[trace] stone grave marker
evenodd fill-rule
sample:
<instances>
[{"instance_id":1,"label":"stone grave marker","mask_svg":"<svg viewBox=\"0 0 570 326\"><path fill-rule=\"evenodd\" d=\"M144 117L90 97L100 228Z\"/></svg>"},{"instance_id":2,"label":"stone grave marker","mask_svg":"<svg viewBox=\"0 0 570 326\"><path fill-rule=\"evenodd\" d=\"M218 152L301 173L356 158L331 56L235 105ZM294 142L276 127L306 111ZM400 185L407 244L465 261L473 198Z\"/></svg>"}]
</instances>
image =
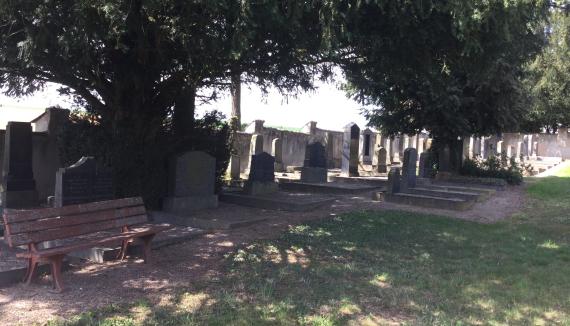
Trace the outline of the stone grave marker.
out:
<instances>
[{"instance_id":1,"label":"stone grave marker","mask_svg":"<svg viewBox=\"0 0 570 326\"><path fill-rule=\"evenodd\" d=\"M393 153L392 160L392 164L400 164L401 162L400 157L401 137L399 136L395 136L392 143L392 149Z\"/></svg>"},{"instance_id":2,"label":"stone grave marker","mask_svg":"<svg viewBox=\"0 0 570 326\"><path fill-rule=\"evenodd\" d=\"M398 167L392 167L389 172L388 174L387 191L388 194L393 194L398 193L401 191L400 168Z\"/></svg>"},{"instance_id":3,"label":"stone grave marker","mask_svg":"<svg viewBox=\"0 0 570 326\"><path fill-rule=\"evenodd\" d=\"M265 152L259 153L261 154L252 155L251 160L251 167L248 180L245 185L244 189L247 194L252 195L259 195L271 193L277 191L277 185L275 182L274 168L275 160L271 155Z\"/></svg>"},{"instance_id":4,"label":"stone grave marker","mask_svg":"<svg viewBox=\"0 0 570 326\"><path fill-rule=\"evenodd\" d=\"M253 134L251 138L249 151L249 155L250 161L248 162L247 171L246 171L248 174L251 168L251 159L252 155L254 155L259 154L263 152L263 136L259 134Z\"/></svg>"},{"instance_id":5,"label":"stone grave marker","mask_svg":"<svg viewBox=\"0 0 570 326\"><path fill-rule=\"evenodd\" d=\"M282 142L280 138L275 138L272 142L272 154L275 159L275 172L282 172L284 171L282 149Z\"/></svg>"},{"instance_id":6,"label":"stone grave marker","mask_svg":"<svg viewBox=\"0 0 570 326\"><path fill-rule=\"evenodd\" d=\"M240 157L239 155L231 155L230 164L230 176L231 180L240 180L240 166L241 162Z\"/></svg>"},{"instance_id":7,"label":"stone grave marker","mask_svg":"<svg viewBox=\"0 0 570 326\"><path fill-rule=\"evenodd\" d=\"M114 193L112 171L107 168L103 168L98 165L94 157L83 157L74 164L66 168L60 168L56 173L55 196L54 206L57 207L98 201L111 200L115 198Z\"/></svg>"},{"instance_id":8,"label":"stone grave marker","mask_svg":"<svg viewBox=\"0 0 570 326\"><path fill-rule=\"evenodd\" d=\"M407 148L404 152L404 159L402 171L402 187L403 191L416 186L416 178L417 156L417 150L414 148Z\"/></svg>"},{"instance_id":9,"label":"stone grave marker","mask_svg":"<svg viewBox=\"0 0 570 326\"><path fill-rule=\"evenodd\" d=\"M380 173L387 173L387 166L389 165L389 161L387 153L387 151L384 147L380 147L378 151L378 167L377 171Z\"/></svg>"},{"instance_id":10,"label":"stone grave marker","mask_svg":"<svg viewBox=\"0 0 570 326\"><path fill-rule=\"evenodd\" d=\"M359 176L358 165L359 167L359 148L360 128L354 123L349 123L344 129L343 141L342 162L342 175L349 177L355 177Z\"/></svg>"},{"instance_id":11,"label":"stone grave marker","mask_svg":"<svg viewBox=\"0 0 570 326\"><path fill-rule=\"evenodd\" d=\"M169 196L163 200L163 207L165 211L176 214L187 214L202 209L218 207L218 197L215 193L216 169L216 160L213 156L201 151L190 151L181 154L171 160L169 168Z\"/></svg>"},{"instance_id":12,"label":"stone grave marker","mask_svg":"<svg viewBox=\"0 0 570 326\"><path fill-rule=\"evenodd\" d=\"M422 178L430 178L432 177L433 169L433 161L431 152L425 152L420 154L419 167L419 177Z\"/></svg>"},{"instance_id":13,"label":"stone grave marker","mask_svg":"<svg viewBox=\"0 0 570 326\"><path fill-rule=\"evenodd\" d=\"M315 142L306 146L304 165L301 171L301 181L309 183L327 183L327 158L325 148L320 142Z\"/></svg>"},{"instance_id":14,"label":"stone grave marker","mask_svg":"<svg viewBox=\"0 0 570 326\"><path fill-rule=\"evenodd\" d=\"M32 128L30 123L24 122L8 122L6 129L4 151L2 175L1 204L5 208L24 208L36 206L38 203L38 196L36 188L36 184L33 173L32 156Z\"/></svg>"}]
</instances>

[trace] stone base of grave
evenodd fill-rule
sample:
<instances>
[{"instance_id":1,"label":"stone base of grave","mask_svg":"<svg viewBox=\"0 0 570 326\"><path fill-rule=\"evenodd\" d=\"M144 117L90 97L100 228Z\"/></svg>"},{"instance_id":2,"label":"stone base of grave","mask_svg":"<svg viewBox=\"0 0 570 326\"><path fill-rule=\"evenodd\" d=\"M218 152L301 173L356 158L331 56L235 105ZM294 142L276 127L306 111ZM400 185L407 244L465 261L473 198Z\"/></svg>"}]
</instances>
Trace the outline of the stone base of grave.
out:
<instances>
[{"instance_id":1,"label":"stone base of grave","mask_svg":"<svg viewBox=\"0 0 570 326\"><path fill-rule=\"evenodd\" d=\"M188 214L199 210L218 207L218 195L212 195L210 196L199 196L177 197L168 197L164 199L163 204L163 210L175 214Z\"/></svg>"},{"instance_id":2,"label":"stone base of grave","mask_svg":"<svg viewBox=\"0 0 570 326\"><path fill-rule=\"evenodd\" d=\"M277 192L272 194L255 196L248 195L243 192L227 192L220 195L220 201L243 206L263 209L289 211L298 212L311 211L323 206L332 204L336 199L333 198L312 194L308 194L283 192Z\"/></svg>"},{"instance_id":3,"label":"stone base of grave","mask_svg":"<svg viewBox=\"0 0 570 326\"><path fill-rule=\"evenodd\" d=\"M456 198L465 200L470 201L481 201L480 197L483 197L482 194L478 193L463 191L455 191L439 189L436 189L417 187L407 189L406 193L420 195L445 198Z\"/></svg>"},{"instance_id":4,"label":"stone base of grave","mask_svg":"<svg viewBox=\"0 0 570 326\"><path fill-rule=\"evenodd\" d=\"M34 189L30 191L10 191L2 192L0 201L3 207L20 208L27 208L36 207L38 204L38 193Z\"/></svg>"},{"instance_id":5,"label":"stone base of grave","mask_svg":"<svg viewBox=\"0 0 570 326\"><path fill-rule=\"evenodd\" d=\"M475 201L456 198L446 198L413 194L405 193L397 193L391 194L385 193L384 196L385 201L398 204L438 209L462 211L469 210L474 205Z\"/></svg>"},{"instance_id":6,"label":"stone base of grave","mask_svg":"<svg viewBox=\"0 0 570 326\"><path fill-rule=\"evenodd\" d=\"M278 187L282 190L287 191L293 191L307 193L336 194L352 194L363 193L371 191L377 190L382 187L372 185L362 184L340 183L336 182L326 183L316 183L294 182L280 182Z\"/></svg>"},{"instance_id":7,"label":"stone base of grave","mask_svg":"<svg viewBox=\"0 0 570 326\"><path fill-rule=\"evenodd\" d=\"M228 230L243 227L262 222L269 218L265 216L238 216L236 217L232 215L217 215L213 217L208 216L192 217L188 217L180 216L163 212L152 212L151 216L155 223L167 223L172 225L192 227L204 230Z\"/></svg>"},{"instance_id":8,"label":"stone base of grave","mask_svg":"<svg viewBox=\"0 0 570 326\"><path fill-rule=\"evenodd\" d=\"M334 182L354 184L368 185L372 186L383 187L387 185L388 178L386 176L374 177L367 176L355 177L347 177L340 175L338 176L333 176L329 179Z\"/></svg>"},{"instance_id":9,"label":"stone base of grave","mask_svg":"<svg viewBox=\"0 0 570 326\"><path fill-rule=\"evenodd\" d=\"M194 227L182 226L177 226L173 228L162 232L156 235L151 244L152 249L157 249L162 247L187 241L193 239L206 233L206 231ZM99 263L115 260L120 248L121 243L117 242L116 244L111 244L100 247L96 247L70 253L69 256L88 260ZM142 241L138 238L134 243L130 244L128 249L127 254L133 256L142 257L143 251Z\"/></svg>"},{"instance_id":10,"label":"stone base of grave","mask_svg":"<svg viewBox=\"0 0 570 326\"><path fill-rule=\"evenodd\" d=\"M463 186L472 186L490 188L498 190L505 190L507 184L505 180L496 178L487 178L469 177L457 175L452 173L441 172L437 174L435 180L431 183L436 184L453 184Z\"/></svg>"},{"instance_id":11,"label":"stone base of grave","mask_svg":"<svg viewBox=\"0 0 570 326\"><path fill-rule=\"evenodd\" d=\"M326 168L310 167L303 167L301 170L301 182L310 183L325 183L328 181L327 178L328 171Z\"/></svg>"},{"instance_id":12,"label":"stone base of grave","mask_svg":"<svg viewBox=\"0 0 570 326\"><path fill-rule=\"evenodd\" d=\"M251 196L255 196L273 193L278 191L278 187L277 183L273 182L256 182L258 181L251 182L249 181L245 183L244 188L244 192L249 195Z\"/></svg>"}]
</instances>

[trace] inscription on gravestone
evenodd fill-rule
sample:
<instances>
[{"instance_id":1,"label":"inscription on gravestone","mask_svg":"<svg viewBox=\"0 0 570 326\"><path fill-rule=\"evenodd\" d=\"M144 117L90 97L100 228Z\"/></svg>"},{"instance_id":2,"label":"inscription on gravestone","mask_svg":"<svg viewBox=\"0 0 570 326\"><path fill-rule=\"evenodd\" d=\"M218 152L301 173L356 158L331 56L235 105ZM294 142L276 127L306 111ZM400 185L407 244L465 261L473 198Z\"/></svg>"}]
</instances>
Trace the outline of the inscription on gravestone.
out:
<instances>
[{"instance_id":1,"label":"inscription on gravestone","mask_svg":"<svg viewBox=\"0 0 570 326\"><path fill-rule=\"evenodd\" d=\"M56 173L55 200L54 205L57 207L90 202L109 200L114 198L114 194L112 176L110 169L98 167L94 157L82 157L79 161L67 168L60 168Z\"/></svg>"}]
</instances>

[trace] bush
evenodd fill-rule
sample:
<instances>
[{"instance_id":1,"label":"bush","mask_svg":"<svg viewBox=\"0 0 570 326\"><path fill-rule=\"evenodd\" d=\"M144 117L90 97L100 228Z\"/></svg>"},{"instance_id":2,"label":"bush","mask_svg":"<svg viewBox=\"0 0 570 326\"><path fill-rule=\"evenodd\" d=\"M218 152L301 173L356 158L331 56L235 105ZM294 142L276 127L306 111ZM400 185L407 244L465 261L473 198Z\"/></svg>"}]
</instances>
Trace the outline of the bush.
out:
<instances>
[{"instance_id":1,"label":"bush","mask_svg":"<svg viewBox=\"0 0 570 326\"><path fill-rule=\"evenodd\" d=\"M461 168L460 173L461 175L478 177L493 178L497 178L505 180L508 184L515 185L522 183L524 166L523 166L516 162L514 158L508 158L504 152L500 157L492 156L485 160L478 159L472 160L465 160Z\"/></svg>"}]
</instances>

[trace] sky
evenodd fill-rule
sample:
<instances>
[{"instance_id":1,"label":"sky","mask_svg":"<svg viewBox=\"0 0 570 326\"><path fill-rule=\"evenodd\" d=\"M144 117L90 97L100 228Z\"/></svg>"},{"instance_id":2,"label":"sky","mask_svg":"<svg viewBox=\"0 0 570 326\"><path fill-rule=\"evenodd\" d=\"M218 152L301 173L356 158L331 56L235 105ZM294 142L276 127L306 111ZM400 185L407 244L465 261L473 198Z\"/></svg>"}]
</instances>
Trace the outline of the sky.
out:
<instances>
[{"instance_id":1,"label":"sky","mask_svg":"<svg viewBox=\"0 0 570 326\"><path fill-rule=\"evenodd\" d=\"M366 124L366 120L360 113L361 106L352 100L348 99L343 91L337 89L335 85L326 83L317 83L318 89L313 92L300 94L295 98L286 98L282 96L275 90L271 90L265 97L259 89L245 85L242 88L242 123L248 123L257 120L265 120L265 126L296 128L301 128L310 121L318 121L317 127L324 129L341 130L347 123L356 122L362 129ZM41 92L25 98L15 99L0 95L0 129L4 129L7 121L30 121L42 113L47 106L59 105L64 108L71 108L71 103L68 98L59 96L54 85ZM217 109L229 117L231 110L231 100L229 93L223 95L217 102L197 107L197 114L200 115L207 111Z\"/></svg>"}]
</instances>

